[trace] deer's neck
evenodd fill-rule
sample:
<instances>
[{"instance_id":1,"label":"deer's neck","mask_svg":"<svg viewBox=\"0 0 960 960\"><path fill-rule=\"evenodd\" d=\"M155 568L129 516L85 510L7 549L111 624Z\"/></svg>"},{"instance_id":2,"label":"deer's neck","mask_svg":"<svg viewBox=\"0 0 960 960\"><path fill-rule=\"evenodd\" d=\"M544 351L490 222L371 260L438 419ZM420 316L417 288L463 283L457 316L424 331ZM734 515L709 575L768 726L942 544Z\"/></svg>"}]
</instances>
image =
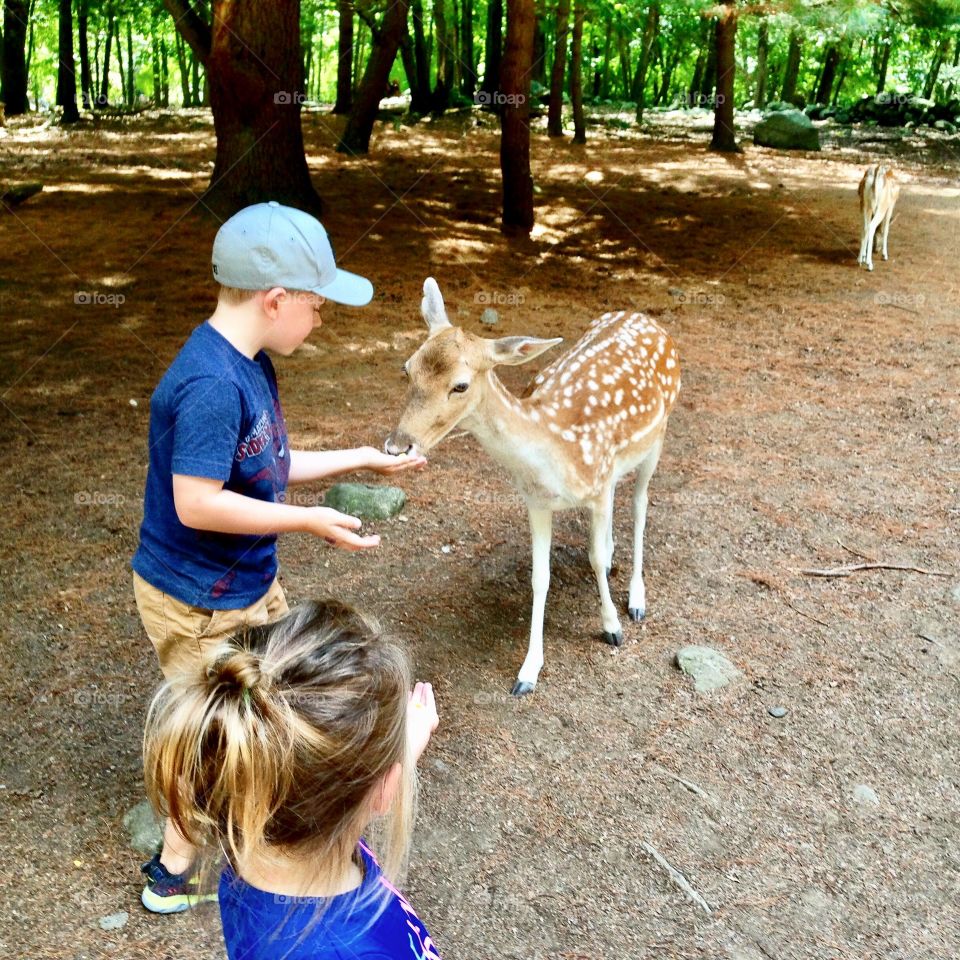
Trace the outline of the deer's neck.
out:
<instances>
[{"instance_id":1,"label":"deer's neck","mask_svg":"<svg viewBox=\"0 0 960 960\"><path fill-rule=\"evenodd\" d=\"M490 455L507 469L522 494L530 501L549 503L559 506L569 498L569 479L562 464L554 454L554 439L541 423L536 405L528 400L521 400L510 393L492 370L487 375L484 398L470 417L463 421L463 426L471 432Z\"/></svg>"}]
</instances>

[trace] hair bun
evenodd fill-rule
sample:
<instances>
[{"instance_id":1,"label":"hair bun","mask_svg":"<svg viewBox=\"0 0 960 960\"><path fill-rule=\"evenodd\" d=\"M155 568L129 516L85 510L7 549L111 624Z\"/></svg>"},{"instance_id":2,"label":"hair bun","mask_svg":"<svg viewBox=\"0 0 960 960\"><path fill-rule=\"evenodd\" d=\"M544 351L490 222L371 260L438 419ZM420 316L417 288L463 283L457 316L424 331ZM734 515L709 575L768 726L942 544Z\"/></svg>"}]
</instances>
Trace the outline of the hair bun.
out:
<instances>
[{"instance_id":1,"label":"hair bun","mask_svg":"<svg viewBox=\"0 0 960 960\"><path fill-rule=\"evenodd\" d=\"M265 677L261 670L260 659L247 650L235 648L215 659L207 671L208 678L215 683L234 688L238 691L252 691L264 685Z\"/></svg>"}]
</instances>

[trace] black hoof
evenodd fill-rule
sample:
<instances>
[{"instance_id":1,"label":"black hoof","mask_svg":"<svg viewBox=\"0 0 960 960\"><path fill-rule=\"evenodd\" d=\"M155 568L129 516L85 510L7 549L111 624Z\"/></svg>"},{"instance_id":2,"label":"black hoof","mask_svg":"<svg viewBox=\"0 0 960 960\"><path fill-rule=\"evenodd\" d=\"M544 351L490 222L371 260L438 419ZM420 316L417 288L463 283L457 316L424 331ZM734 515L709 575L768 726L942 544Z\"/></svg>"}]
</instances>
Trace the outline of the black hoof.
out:
<instances>
[{"instance_id":1,"label":"black hoof","mask_svg":"<svg viewBox=\"0 0 960 960\"><path fill-rule=\"evenodd\" d=\"M623 639L623 635L621 630L615 631L615 633L604 631L601 638L609 645L618 647L622 645Z\"/></svg>"},{"instance_id":2,"label":"black hoof","mask_svg":"<svg viewBox=\"0 0 960 960\"><path fill-rule=\"evenodd\" d=\"M527 682L517 680L512 689L511 694L516 697L520 697L529 694L534 690L535 686L534 684Z\"/></svg>"},{"instance_id":3,"label":"black hoof","mask_svg":"<svg viewBox=\"0 0 960 960\"><path fill-rule=\"evenodd\" d=\"M641 621L645 616L645 609L641 608L628 608L628 613L631 620L635 622Z\"/></svg>"}]
</instances>

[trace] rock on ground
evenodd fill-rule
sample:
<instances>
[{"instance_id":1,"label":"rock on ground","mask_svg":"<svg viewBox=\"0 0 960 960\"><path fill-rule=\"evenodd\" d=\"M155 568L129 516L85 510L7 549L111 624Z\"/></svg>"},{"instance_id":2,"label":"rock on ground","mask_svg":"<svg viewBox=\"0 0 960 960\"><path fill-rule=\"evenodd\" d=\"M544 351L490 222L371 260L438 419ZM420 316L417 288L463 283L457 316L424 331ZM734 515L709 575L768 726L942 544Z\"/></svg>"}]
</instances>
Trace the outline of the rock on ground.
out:
<instances>
[{"instance_id":1,"label":"rock on ground","mask_svg":"<svg viewBox=\"0 0 960 960\"><path fill-rule=\"evenodd\" d=\"M346 514L366 520L374 520L387 519L399 514L405 505L406 499L404 491L396 487L382 486L374 486L356 483L337 483L327 491L324 500L324 505Z\"/></svg>"},{"instance_id":2,"label":"rock on ground","mask_svg":"<svg viewBox=\"0 0 960 960\"><path fill-rule=\"evenodd\" d=\"M676 662L681 671L693 678L695 690L699 692L708 692L722 688L742 677L742 672L729 661L724 655L710 647L693 645L680 649L676 655Z\"/></svg>"},{"instance_id":3,"label":"rock on ground","mask_svg":"<svg viewBox=\"0 0 960 960\"><path fill-rule=\"evenodd\" d=\"M772 112L754 128L754 142L758 145L781 149L820 150L819 135L811 120L801 111L794 109Z\"/></svg>"},{"instance_id":4,"label":"rock on ground","mask_svg":"<svg viewBox=\"0 0 960 960\"><path fill-rule=\"evenodd\" d=\"M129 833L131 846L138 851L144 854L151 855L159 851L162 844L162 831L149 801L143 800L125 814L123 824Z\"/></svg>"}]
</instances>

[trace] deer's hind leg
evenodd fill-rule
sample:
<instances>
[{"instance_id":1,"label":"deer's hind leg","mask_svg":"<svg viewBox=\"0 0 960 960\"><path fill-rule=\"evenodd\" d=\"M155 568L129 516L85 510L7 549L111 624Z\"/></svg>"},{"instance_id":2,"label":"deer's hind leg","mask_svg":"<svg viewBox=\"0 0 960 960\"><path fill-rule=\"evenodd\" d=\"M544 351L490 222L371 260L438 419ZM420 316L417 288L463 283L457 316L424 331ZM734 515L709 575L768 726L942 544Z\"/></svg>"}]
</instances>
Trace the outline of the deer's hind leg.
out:
<instances>
[{"instance_id":1,"label":"deer's hind leg","mask_svg":"<svg viewBox=\"0 0 960 960\"><path fill-rule=\"evenodd\" d=\"M613 498L611 490L602 493L591 505L591 538L589 554L591 565L596 578L600 597L604 641L615 646L622 644L622 631L616 609L611 598L608 581L609 543ZM611 488L614 483L611 477Z\"/></svg>"}]
</instances>

